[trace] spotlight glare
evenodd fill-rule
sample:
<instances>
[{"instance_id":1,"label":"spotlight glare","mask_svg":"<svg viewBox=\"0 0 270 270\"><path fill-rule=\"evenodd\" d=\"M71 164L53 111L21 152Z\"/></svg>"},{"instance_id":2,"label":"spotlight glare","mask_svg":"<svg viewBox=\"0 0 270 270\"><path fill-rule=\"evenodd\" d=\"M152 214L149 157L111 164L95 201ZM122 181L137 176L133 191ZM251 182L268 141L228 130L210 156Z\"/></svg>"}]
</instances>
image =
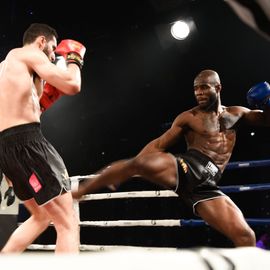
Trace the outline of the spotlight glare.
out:
<instances>
[{"instance_id":1,"label":"spotlight glare","mask_svg":"<svg viewBox=\"0 0 270 270\"><path fill-rule=\"evenodd\" d=\"M183 21L176 21L171 27L171 32L172 36L176 39L181 40L185 39L189 34L190 33L190 29L187 23Z\"/></svg>"}]
</instances>

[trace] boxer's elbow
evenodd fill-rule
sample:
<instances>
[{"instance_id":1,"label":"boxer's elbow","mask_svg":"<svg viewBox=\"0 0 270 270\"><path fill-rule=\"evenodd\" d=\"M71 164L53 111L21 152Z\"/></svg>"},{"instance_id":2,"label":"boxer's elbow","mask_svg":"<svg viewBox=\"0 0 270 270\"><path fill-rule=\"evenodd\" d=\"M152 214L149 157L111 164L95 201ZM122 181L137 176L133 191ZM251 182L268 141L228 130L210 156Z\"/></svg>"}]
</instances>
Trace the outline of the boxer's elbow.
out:
<instances>
[{"instance_id":1,"label":"boxer's elbow","mask_svg":"<svg viewBox=\"0 0 270 270\"><path fill-rule=\"evenodd\" d=\"M79 80L75 80L71 81L66 89L67 94L70 95L74 95L78 94L81 90L81 81Z\"/></svg>"},{"instance_id":2,"label":"boxer's elbow","mask_svg":"<svg viewBox=\"0 0 270 270\"><path fill-rule=\"evenodd\" d=\"M81 89L81 85L73 85L71 88L69 93L71 94L69 95L75 95L79 93L80 93Z\"/></svg>"}]
</instances>

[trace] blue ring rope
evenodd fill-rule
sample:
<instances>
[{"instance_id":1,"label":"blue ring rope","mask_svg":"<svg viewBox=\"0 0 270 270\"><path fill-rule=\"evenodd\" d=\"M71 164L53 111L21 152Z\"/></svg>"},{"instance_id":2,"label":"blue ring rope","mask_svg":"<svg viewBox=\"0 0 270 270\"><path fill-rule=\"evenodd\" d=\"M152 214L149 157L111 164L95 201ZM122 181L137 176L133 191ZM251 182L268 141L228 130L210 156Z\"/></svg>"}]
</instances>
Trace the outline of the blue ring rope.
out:
<instances>
[{"instance_id":1,"label":"blue ring rope","mask_svg":"<svg viewBox=\"0 0 270 270\"><path fill-rule=\"evenodd\" d=\"M230 162L227 164L226 169L230 170L231 169L245 168L250 167L257 167L270 166L270 160L253 160L249 161L242 161Z\"/></svg>"},{"instance_id":2,"label":"blue ring rope","mask_svg":"<svg viewBox=\"0 0 270 270\"><path fill-rule=\"evenodd\" d=\"M270 183L266 183L264 184L259 184L241 185L221 186L220 187L221 190L226 193L233 193L245 191L263 190L267 190L270 189ZM257 167L270 166L270 160L253 160L249 161L243 161L229 162L226 167L226 169L230 170L231 169L245 168L252 167Z\"/></svg>"},{"instance_id":3,"label":"blue ring rope","mask_svg":"<svg viewBox=\"0 0 270 270\"><path fill-rule=\"evenodd\" d=\"M270 189L270 183L265 183L263 184L257 184L241 185L237 185L223 186L219 186L220 189L225 193L232 193L248 191L268 190Z\"/></svg>"},{"instance_id":4,"label":"blue ring rope","mask_svg":"<svg viewBox=\"0 0 270 270\"><path fill-rule=\"evenodd\" d=\"M179 220L181 228L182 227L196 227L208 225L205 221L197 219L192 219L188 220L183 219ZM249 225L270 225L270 219L263 218L259 219L251 218L247 218L246 220Z\"/></svg>"}]
</instances>

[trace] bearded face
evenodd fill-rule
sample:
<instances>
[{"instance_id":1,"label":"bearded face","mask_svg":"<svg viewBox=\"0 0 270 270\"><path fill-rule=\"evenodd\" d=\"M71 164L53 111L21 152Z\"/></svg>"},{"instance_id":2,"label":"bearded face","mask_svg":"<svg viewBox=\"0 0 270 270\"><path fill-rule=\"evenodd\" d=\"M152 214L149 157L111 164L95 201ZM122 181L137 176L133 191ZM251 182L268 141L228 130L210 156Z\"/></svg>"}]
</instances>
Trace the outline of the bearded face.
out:
<instances>
[{"instance_id":1,"label":"bearded face","mask_svg":"<svg viewBox=\"0 0 270 270\"><path fill-rule=\"evenodd\" d=\"M55 59L55 55L54 51L56 47L56 39L53 39L48 42L46 41L44 46L43 51L52 63Z\"/></svg>"}]
</instances>

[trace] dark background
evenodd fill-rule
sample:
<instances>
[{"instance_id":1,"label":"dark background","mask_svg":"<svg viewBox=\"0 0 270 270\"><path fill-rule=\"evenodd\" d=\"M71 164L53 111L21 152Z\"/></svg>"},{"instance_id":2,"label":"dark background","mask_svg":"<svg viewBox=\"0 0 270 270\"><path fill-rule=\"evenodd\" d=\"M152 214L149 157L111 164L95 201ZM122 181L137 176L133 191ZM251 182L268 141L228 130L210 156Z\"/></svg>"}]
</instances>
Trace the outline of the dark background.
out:
<instances>
[{"instance_id":1,"label":"dark background","mask_svg":"<svg viewBox=\"0 0 270 270\"><path fill-rule=\"evenodd\" d=\"M10 1L1 1L0 32L1 60L12 47L21 46L23 32L33 22L45 22L56 28L59 34L59 40L69 38L80 41L86 46L85 65L82 72L83 83L81 93L76 96L62 98L42 116L43 131L63 157L71 175L92 173L109 162L117 159L134 155L148 142L165 131L164 124L172 121L177 114L195 105L193 94L193 80L197 73L203 69L210 68L216 70L220 75L223 87L222 98L223 105L240 105L247 106L246 93L251 86L262 81L270 81L269 65L270 55L270 46L269 42L243 23L224 1L211 0L197 1L170 0L116 1L92 1L88 3L74 3L70 5L63 1L47 4L36 1ZM248 159L268 157L269 139L269 129L265 129L250 139L249 130L243 133L233 156L233 160L239 158ZM186 17L194 19L196 28L187 40L177 41L170 37L169 26L174 20ZM248 152L242 155L243 149Z\"/></svg>"},{"instance_id":2,"label":"dark background","mask_svg":"<svg viewBox=\"0 0 270 270\"><path fill-rule=\"evenodd\" d=\"M77 40L86 46L85 64L82 71L82 89L80 94L71 97L67 96L63 97L42 116L42 128L45 135L63 157L70 175L84 175L92 173L114 160L133 156L148 142L161 134L179 113L196 105L193 95L193 78L203 69L215 69L219 74L223 85L222 96L223 105L238 105L247 106L246 93L251 86L262 81L270 81L269 65L270 61L270 43L241 21L227 4L220 0L154 0L104 1L74 2L70 4L65 1L50 2L9 0L1 2L0 31L0 56L2 60L10 49L21 45L23 33L31 22L45 22L57 29L60 40L69 38ZM269 159L270 141L270 128L247 128L239 131L238 141L231 160ZM267 182L268 168L263 169L240 171L232 173L225 172L222 184L239 184ZM177 41L170 37L169 27L172 22L183 17L193 18L195 25L195 29L187 40ZM269 193L257 195L250 193L238 203L245 204L260 200L269 200ZM250 205L243 210L247 216L261 215L262 207L260 203L255 209ZM180 143L174 151L182 151L185 147L185 143ZM262 214L269 215L269 209L264 209ZM254 136L250 136L250 131L256 131Z\"/></svg>"}]
</instances>

